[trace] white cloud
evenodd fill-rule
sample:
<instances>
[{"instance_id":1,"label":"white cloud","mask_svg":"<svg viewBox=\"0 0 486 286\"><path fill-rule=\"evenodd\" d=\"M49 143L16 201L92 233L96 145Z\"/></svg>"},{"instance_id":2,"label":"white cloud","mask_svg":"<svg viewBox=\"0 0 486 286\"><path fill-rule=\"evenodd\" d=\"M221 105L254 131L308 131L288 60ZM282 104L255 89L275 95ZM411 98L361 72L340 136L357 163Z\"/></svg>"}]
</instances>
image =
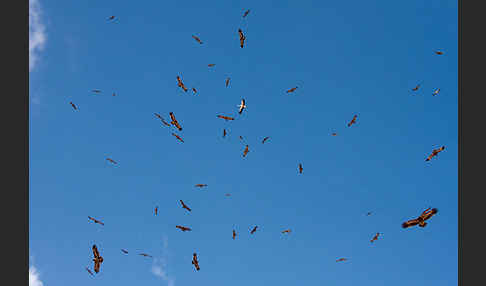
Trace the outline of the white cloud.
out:
<instances>
[{"instance_id":1,"label":"white cloud","mask_svg":"<svg viewBox=\"0 0 486 286\"><path fill-rule=\"evenodd\" d=\"M167 282L169 286L174 286L175 284L175 279L167 274L167 258L168 244L168 240L167 236L163 236L163 256L160 258L155 258L152 265L151 272L156 276L161 278Z\"/></svg>"},{"instance_id":2,"label":"white cloud","mask_svg":"<svg viewBox=\"0 0 486 286\"><path fill-rule=\"evenodd\" d=\"M46 42L47 36L45 31L45 27L41 20L42 11L40 7L39 0L29 0L29 72L33 69L38 60L38 53L43 50Z\"/></svg>"},{"instance_id":3,"label":"white cloud","mask_svg":"<svg viewBox=\"0 0 486 286\"><path fill-rule=\"evenodd\" d=\"M29 271L29 286L42 286L44 285L42 281L39 278L39 274L37 270L34 266L30 266Z\"/></svg>"}]
</instances>

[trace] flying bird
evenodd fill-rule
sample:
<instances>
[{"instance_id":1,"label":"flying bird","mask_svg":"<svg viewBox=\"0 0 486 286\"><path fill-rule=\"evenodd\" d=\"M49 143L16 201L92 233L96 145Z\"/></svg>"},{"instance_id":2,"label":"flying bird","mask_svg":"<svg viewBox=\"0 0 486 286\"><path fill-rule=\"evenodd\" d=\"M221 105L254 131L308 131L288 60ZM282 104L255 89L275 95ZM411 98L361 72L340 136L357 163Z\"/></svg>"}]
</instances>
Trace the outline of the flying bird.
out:
<instances>
[{"instance_id":1,"label":"flying bird","mask_svg":"<svg viewBox=\"0 0 486 286\"><path fill-rule=\"evenodd\" d=\"M281 233L283 234L292 232L291 231L290 229L285 229L287 230L283 230Z\"/></svg>"},{"instance_id":2,"label":"flying bird","mask_svg":"<svg viewBox=\"0 0 486 286\"><path fill-rule=\"evenodd\" d=\"M357 115L354 115L353 118L347 125L349 127L354 124L356 123Z\"/></svg>"},{"instance_id":3,"label":"flying bird","mask_svg":"<svg viewBox=\"0 0 486 286\"><path fill-rule=\"evenodd\" d=\"M270 138L269 137L265 137L264 139L263 137L262 144L266 143L264 142L266 141Z\"/></svg>"},{"instance_id":4,"label":"flying bird","mask_svg":"<svg viewBox=\"0 0 486 286\"><path fill-rule=\"evenodd\" d=\"M182 226L176 225L176 229L177 228L184 232L187 231L191 231L191 228Z\"/></svg>"},{"instance_id":5,"label":"flying bird","mask_svg":"<svg viewBox=\"0 0 486 286\"><path fill-rule=\"evenodd\" d=\"M84 269L88 270L86 271L93 276L94 276L94 275L91 270L87 267Z\"/></svg>"},{"instance_id":6,"label":"flying bird","mask_svg":"<svg viewBox=\"0 0 486 286\"><path fill-rule=\"evenodd\" d=\"M214 64L208 64L208 67L212 67L216 65Z\"/></svg>"},{"instance_id":7,"label":"flying bird","mask_svg":"<svg viewBox=\"0 0 486 286\"><path fill-rule=\"evenodd\" d=\"M340 262L348 260L345 258L340 258L336 260L336 262Z\"/></svg>"},{"instance_id":8,"label":"flying bird","mask_svg":"<svg viewBox=\"0 0 486 286\"><path fill-rule=\"evenodd\" d=\"M116 96L117 95L113 92L112 96Z\"/></svg>"},{"instance_id":9,"label":"flying bird","mask_svg":"<svg viewBox=\"0 0 486 286\"><path fill-rule=\"evenodd\" d=\"M115 16L111 16L107 19L110 20L114 20L115 18Z\"/></svg>"},{"instance_id":10,"label":"flying bird","mask_svg":"<svg viewBox=\"0 0 486 286\"><path fill-rule=\"evenodd\" d=\"M239 113L240 115L247 106L245 104L245 99L242 99L240 105L238 105L239 109Z\"/></svg>"},{"instance_id":11,"label":"flying bird","mask_svg":"<svg viewBox=\"0 0 486 286\"><path fill-rule=\"evenodd\" d=\"M182 88L186 93L188 89L186 88L181 79L179 76L177 76L178 86Z\"/></svg>"},{"instance_id":12,"label":"flying bird","mask_svg":"<svg viewBox=\"0 0 486 286\"><path fill-rule=\"evenodd\" d=\"M434 91L432 95L434 96L439 94L440 90L440 88L438 88L435 90Z\"/></svg>"},{"instance_id":13,"label":"flying bird","mask_svg":"<svg viewBox=\"0 0 486 286\"><path fill-rule=\"evenodd\" d=\"M366 216L370 216L372 213L373 212L368 212L366 215Z\"/></svg>"},{"instance_id":14,"label":"flying bird","mask_svg":"<svg viewBox=\"0 0 486 286\"><path fill-rule=\"evenodd\" d=\"M240 40L240 46L242 49L244 45L244 41L246 40L246 38L243 33L241 29L238 29L239 36Z\"/></svg>"},{"instance_id":15,"label":"flying bird","mask_svg":"<svg viewBox=\"0 0 486 286\"><path fill-rule=\"evenodd\" d=\"M146 257L148 257L152 258L154 257L150 255L145 253L140 253L139 255Z\"/></svg>"},{"instance_id":16,"label":"flying bird","mask_svg":"<svg viewBox=\"0 0 486 286\"><path fill-rule=\"evenodd\" d=\"M225 82L226 87L228 87L229 86L230 78L228 77Z\"/></svg>"},{"instance_id":17,"label":"flying bird","mask_svg":"<svg viewBox=\"0 0 486 286\"><path fill-rule=\"evenodd\" d=\"M416 87L413 88L412 91L418 91L419 87L420 89L420 84L417 84Z\"/></svg>"},{"instance_id":18,"label":"flying bird","mask_svg":"<svg viewBox=\"0 0 486 286\"><path fill-rule=\"evenodd\" d=\"M233 120L235 119L232 117L221 115L217 115L218 118L225 119L226 121Z\"/></svg>"},{"instance_id":19,"label":"flying bird","mask_svg":"<svg viewBox=\"0 0 486 286\"><path fill-rule=\"evenodd\" d=\"M373 235L375 236L371 239L371 243L372 243L377 240L380 234L381 233L376 233L376 235Z\"/></svg>"},{"instance_id":20,"label":"flying bird","mask_svg":"<svg viewBox=\"0 0 486 286\"><path fill-rule=\"evenodd\" d=\"M337 133L332 133L331 135L333 136L337 136Z\"/></svg>"},{"instance_id":21,"label":"flying bird","mask_svg":"<svg viewBox=\"0 0 486 286\"><path fill-rule=\"evenodd\" d=\"M169 127L170 127L170 124L166 122L160 114L156 113L154 113L156 117L157 117L161 120L163 124Z\"/></svg>"},{"instance_id":22,"label":"flying bird","mask_svg":"<svg viewBox=\"0 0 486 286\"><path fill-rule=\"evenodd\" d=\"M184 143L183 139L178 135L174 133L171 134L177 138L177 139L183 143Z\"/></svg>"},{"instance_id":23,"label":"flying bird","mask_svg":"<svg viewBox=\"0 0 486 286\"><path fill-rule=\"evenodd\" d=\"M409 220L403 223L402 224L402 228L406 228L417 225L418 223L419 227L424 227L428 224L425 221L429 219L438 212L437 208L432 208L434 209L429 208L424 211L423 212L418 218Z\"/></svg>"},{"instance_id":24,"label":"flying bird","mask_svg":"<svg viewBox=\"0 0 486 286\"><path fill-rule=\"evenodd\" d=\"M95 223L99 223L98 224L104 225L104 223L92 217L89 216L87 217Z\"/></svg>"},{"instance_id":25,"label":"flying bird","mask_svg":"<svg viewBox=\"0 0 486 286\"><path fill-rule=\"evenodd\" d=\"M182 206L182 208L187 209L189 211L191 211L191 209L186 205L185 204L181 199L180 202Z\"/></svg>"},{"instance_id":26,"label":"flying bird","mask_svg":"<svg viewBox=\"0 0 486 286\"><path fill-rule=\"evenodd\" d=\"M232 233L232 239L234 240L236 236L237 235L235 230L233 230Z\"/></svg>"},{"instance_id":27,"label":"flying bird","mask_svg":"<svg viewBox=\"0 0 486 286\"><path fill-rule=\"evenodd\" d=\"M179 131L182 131L182 128L179 123L176 119L174 114L172 113L174 112L170 112L169 115L170 115L172 122L171 120L171 124L175 126Z\"/></svg>"},{"instance_id":28,"label":"flying bird","mask_svg":"<svg viewBox=\"0 0 486 286\"><path fill-rule=\"evenodd\" d=\"M259 226L255 226L251 231L250 234L254 234L256 231L258 227Z\"/></svg>"},{"instance_id":29,"label":"flying bird","mask_svg":"<svg viewBox=\"0 0 486 286\"><path fill-rule=\"evenodd\" d=\"M94 257L93 261L94 263L94 270L97 274L100 270L100 268L102 261L103 263L103 257L101 256L100 255L98 250L95 244L94 246L93 244L92 249Z\"/></svg>"},{"instance_id":30,"label":"flying bird","mask_svg":"<svg viewBox=\"0 0 486 286\"><path fill-rule=\"evenodd\" d=\"M228 197L232 195L228 193L224 195Z\"/></svg>"},{"instance_id":31,"label":"flying bird","mask_svg":"<svg viewBox=\"0 0 486 286\"><path fill-rule=\"evenodd\" d=\"M199 39L200 38L194 35L192 35L192 39L193 38L200 44L204 43Z\"/></svg>"},{"instance_id":32,"label":"flying bird","mask_svg":"<svg viewBox=\"0 0 486 286\"><path fill-rule=\"evenodd\" d=\"M106 160L114 164L117 164L117 162L110 158L106 158Z\"/></svg>"},{"instance_id":33,"label":"flying bird","mask_svg":"<svg viewBox=\"0 0 486 286\"><path fill-rule=\"evenodd\" d=\"M434 149L430 155L424 160L426 161L430 161L431 159L439 154L439 152L443 151L445 148L445 146L443 146L437 149Z\"/></svg>"},{"instance_id":34,"label":"flying bird","mask_svg":"<svg viewBox=\"0 0 486 286\"><path fill-rule=\"evenodd\" d=\"M443 52L438 50L434 52L436 53L435 54L439 55L443 55L445 53Z\"/></svg>"},{"instance_id":35,"label":"flying bird","mask_svg":"<svg viewBox=\"0 0 486 286\"><path fill-rule=\"evenodd\" d=\"M199 188L206 187L207 187L207 184L196 184L195 187L201 187Z\"/></svg>"},{"instance_id":36,"label":"flying bird","mask_svg":"<svg viewBox=\"0 0 486 286\"><path fill-rule=\"evenodd\" d=\"M194 88L192 88L192 91L195 93L193 94L197 94L197 90Z\"/></svg>"},{"instance_id":37,"label":"flying bird","mask_svg":"<svg viewBox=\"0 0 486 286\"><path fill-rule=\"evenodd\" d=\"M249 14L250 10L249 9L245 11L243 15L243 19L244 18Z\"/></svg>"},{"instance_id":38,"label":"flying bird","mask_svg":"<svg viewBox=\"0 0 486 286\"><path fill-rule=\"evenodd\" d=\"M243 153L243 157L247 157L246 156L249 151L249 147L247 144L246 146Z\"/></svg>"},{"instance_id":39,"label":"flying bird","mask_svg":"<svg viewBox=\"0 0 486 286\"><path fill-rule=\"evenodd\" d=\"M192 263L195 267L198 272L200 270L199 263L197 259L197 254L195 253L193 253L193 256Z\"/></svg>"},{"instance_id":40,"label":"flying bird","mask_svg":"<svg viewBox=\"0 0 486 286\"><path fill-rule=\"evenodd\" d=\"M227 133L226 129L223 129L223 138L226 138L224 137L228 134Z\"/></svg>"},{"instance_id":41,"label":"flying bird","mask_svg":"<svg viewBox=\"0 0 486 286\"><path fill-rule=\"evenodd\" d=\"M71 102L70 101L70 105L75 109L73 110L77 110L77 109L76 105Z\"/></svg>"},{"instance_id":42,"label":"flying bird","mask_svg":"<svg viewBox=\"0 0 486 286\"><path fill-rule=\"evenodd\" d=\"M291 93L295 91L298 87L294 87L286 91L287 93Z\"/></svg>"},{"instance_id":43,"label":"flying bird","mask_svg":"<svg viewBox=\"0 0 486 286\"><path fill-rule=\"evenodd\" d=\"M154 210L155 216L157 216L158 212L158 206L156 206Z\"/></svg>"},{"instance_id":44,"label":"flying bird","mask_svg":"<svg viewBox=\"0 0 486 286\"><path fill-rule=\"evenodd\" d=\"M121 249L122 252L126 254L128 254L128 251L124 249Z\"/></svg>"},{"instance_id":45,"label":"flying bird","mask_svg":"<svg viewBox=\"0 0 486 286\"><path fill-rule=\"evenodd\" d=\"M92 89L92 92L97 93L101 93L101 90L94 89L93 91Z\"/></svg>"},{"instance_id":46,"label":"flying bird","mask_svg":"<svg viewBox=\"0 0 486 286\"><path fill-rule=\"evenodd\" d=\"M299 163L299 173L302 174L303 172L303 167L301 163Z\"/></svg>"}]
</instances>

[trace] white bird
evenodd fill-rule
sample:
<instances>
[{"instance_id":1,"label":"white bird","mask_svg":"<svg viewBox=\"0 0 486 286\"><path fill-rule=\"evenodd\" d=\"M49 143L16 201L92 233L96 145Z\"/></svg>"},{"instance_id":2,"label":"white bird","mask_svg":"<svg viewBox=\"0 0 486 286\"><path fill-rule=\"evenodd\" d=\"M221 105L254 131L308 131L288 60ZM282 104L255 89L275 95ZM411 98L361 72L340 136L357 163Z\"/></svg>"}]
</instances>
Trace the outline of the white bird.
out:
<instances>
[{"instance_id":1,"label":"white bird","mask_svg":"<svg viewBox=\"0 0 486 286\"><path fill-rule=\"evenodd\" d=\"M244 109L248 107L245 105L245 100L243 99L242 98L241 103L242 104L238 105L239 109L239 114L241 114Z\"/></svg>"}]
</instances>

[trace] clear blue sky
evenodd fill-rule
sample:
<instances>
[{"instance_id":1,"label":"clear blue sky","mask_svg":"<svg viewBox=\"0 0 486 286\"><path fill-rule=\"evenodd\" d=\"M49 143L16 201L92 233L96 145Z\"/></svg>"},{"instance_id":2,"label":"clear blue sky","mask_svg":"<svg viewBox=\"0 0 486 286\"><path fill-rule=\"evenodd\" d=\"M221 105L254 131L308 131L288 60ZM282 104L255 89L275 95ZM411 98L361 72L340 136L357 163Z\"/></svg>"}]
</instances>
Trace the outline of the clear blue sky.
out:
<instances>
[{"instance_id":1,"label":"clear blue sky","mask_svg":"<svg viewBox=\"0 0 486 286\"><path fill-rule=\"evenodd\" d=\"M124 285L362 285L457 285L457 185L457 1L206 1L40 1L47 39L30 74L30 257L45 286ZM401 229L401 222L416 217L429 206L440 209L425 228ZM179 133L186 142L181 144L153 114L158 112L167 120L173 111L184 129ZM105 261L94 279L83 269L87 266L93 269L91 245L96 243ZM249 107L232 123L216 118L218 114L235 115L242 97ZM196 96L177 87L176 75L180 75L187 86L199 90ZM446 149L430 162L424 161L434 148L444 145ZM201 271L197 272L191 264L193 251L198 253ZM238 27L248 38L243 49L239 48ZM238 139L241 134L251 149L246 158L241 157L245 145ZM178 224L191 227L193 231L183 233L174 227ZM105 227L88 221L87 215L104 221ZM346 125L356 113L358 122L349 129ZM180 207L180 198L192 209L191 214ZM418 83L423 83L416 97L410 91ZM376 232L384 233L371 245L370 240ZM255 224L260 227L253 236L248 233ZM230 239L233 227L238 232L237 240ZM152 254L154 259L139 256L140 251ZM202 46L190 36L194 34L202 38ZM288 227L293 231L288 236L279 233ZM105 157L116 159L118 166L111 165ZM299 87L292 95L284 92L295 86ZM298 164L303 163L304 173L298 175ZM208 184L208 188L194 188L197 183ZM159 216L153 216L154 206L159 206ZM225 78L231 77L230 87L225 88ZM431 96L435 88L441 89L439 96ZM438 48L446 53L441 56L433 54ZM99 95L91 93L92 88L103 90ZM252 10L245 19L241 16L246 9ZM107 19L111 14L118 18L111 23ZM222 138L223 128L228 129L228 137ZM271 137L264 145L260 142L265 136ZM335 263L341 256L350 260ZM80 108L72 110L70 100Z\"/></svg>"}]
</instances>

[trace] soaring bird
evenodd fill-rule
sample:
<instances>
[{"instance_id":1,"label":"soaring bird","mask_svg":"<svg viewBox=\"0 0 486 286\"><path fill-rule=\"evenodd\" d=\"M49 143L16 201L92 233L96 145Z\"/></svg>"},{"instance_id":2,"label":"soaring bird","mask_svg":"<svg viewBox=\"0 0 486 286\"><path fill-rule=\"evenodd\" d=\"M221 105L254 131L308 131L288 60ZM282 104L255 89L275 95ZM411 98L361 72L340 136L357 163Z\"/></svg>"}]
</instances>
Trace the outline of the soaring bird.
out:
<instances>
[{"instance_id":1,"label":"soaring bird","mask_svg":"<svg viewBox=\"0 0 486 286\"><path fill-rule=\"evenodd\" d=\"M197 91L193 86L192 91L195 93L193 94L197 94Z\"/></svg>"},{"instance_id":2,"label":"soaring bird","mask_svg":"<svg viewBox=\"0 0 486 286\"><path fill-rule=\"evenodd\" d=\"M114 20L115 18L115 16L111 16L107 19L110 20Z\"/></svg>"},{"instance_id":3,"label":"soaring bird","mask_svg":"<svg viewBox=\"0 0 486 286\"><path fill-rule=\"evenodd\" d=\"M331 135L333 136L337 136L337 133L332 133Z\"/></svg>"},{"instance_id":4,"label":"soaring bird","mask_svg":"<svg viewBox=\"0 0 486 286\"><path fill-rule=\"evenodd\" d=\"M235 230L233 230L232 233L232 239L234 240L236 236L237 235Z\"/></svg>"},{"instance_id":5,"label":"soaring bird","mask_svg":"<svg viewBox=\"0 0 486 286\"><path fill-rule=\"evenodd\" d=\"M191 209L186 205L185 204L181 199L180 202L182 206L182 208L187 209L189 211L191 211Z\"/></svg>"},{"instance_id":6,"label":"soaring bird","mask_svg":"<svg viewBox=\"0 0 486 286\"><path fill-rule=\"evenodd\" d=\"M117 162L110 158L106 158L106 160L114 164L119 164Z\"/></svg>"},{"instance_id":7,"label":"soaring bird","mask_svg":"<svg viewBox=\"0 0 486 286\"><path fill-rule=\"evenodd\" d=\"M232 195L228 193L226 193L226 194L224 195L228 197Z\"/></svg>"},{"instance_id":8,"label":"soaring bird","mask_svg":"<svg viewBox=\"0 0 486 286\"><path fill-rule=\"evenodd\" d=\"M263 137L262 144L264 144L269 138L270 137L265 137L264 139Z\"/></svg>"},{"instance_id":9,"label":"soaring bird","mask_svg":"<svg viewBox=\"0 0 486 286\"><path fill-rule=\"evenodd\" d=\"M371 243L372 243L377 240L380 234L381 233L376 233L372 239L371 238Z\"/></svg>"},{"instance_id":10,"label":"soaring bird","mask_svg":"<svg viewBox=\"0 0 486 286\"><path fill-rule=\"evenodd\" d=\"M445 146L443 146L437 149L434 149L430 155L424 160L426 161L430 161L433 157L437 156L439 152L443 151L445 148Z\"/></svg>"},{"instance_id":11,"label":"soaring bird","mask_svg":"<svg viewBox=\"0 0 486 286\"><path fill-rule=\"evenodd\" d=\"M345 258L340 258L336 260L336 262L340 262L348 260Z\"/></svg>"},{"instance_id":12,"label":"soaring bird","mask_svg":"<svg viewBox=\"0 0 486 286\"><path fill-rule=\"evenodd\" d=\"M88 270L86 271L93 276L94 276L94 275L91 270L87 267L84 269Z\"/></svg>"},{"instance_id":13,"label":"soaring bird","mask_svg":"<svg viewBox=\"0 0 486 286\"><path fill-rule=\"evenodd\" d=\"M175 126L179 131L182 131L182 128L179 123L176 119L174 114L172 113L174 112L170 112L169 115L170 115L172 122L171 120L171 124Z\"/></svg>"},{"instance_id":14,"label":"soaring bird","mask_svg":"<svg viewBox=\"0 0 486 286\"><path fill-rule=\"evenodd\" d=\"M188 227L187 227L176 225L176 229L177 228L184 232L187 231L191 231L192 229Z\"/></svg>"},{"instance_id":15,"label":"soaring bird","mask_svg":"<svg viewBox=\"0 0 486 286\"><path fill-rule=\"evenodd\" d=\"M154 113L156 117L158 117L164 125L168 126L169 128L170 126L170 124L165 121L160 114L156 113Z\"/></svg>"},{"instance_id":16,"label":"soaring bird","mask_svg":"<svg viewBox=\"0 0 486 286\"><path fill-rule=\"evenodd\" d=\"M301 163L300 162L298 168L299 166L299 173L302 174L303 172L303 167Z\"/></svg>"},{"instance_id":17,"label":"soaring bird","mask_svg":"<svg viewBox=\"0 0 486 286\"><path fill-rule=\"evenodd\" d=\"M155 216L157 216L158 212L158 206L156 206L154 210Z\"/></svg>"},{"instance_id":18,"label":"soaring bird","mask_svg":"<svg viewBox=\"0 0 486 286\"><path fill-rule=\"evenodd\" d=\"M216 65L214 64L208 64L208 67L212 67Z\"/></svg>"},{"instance_id":19,"label":"soaring bird","mask_svg":"<svg viewBox=\"0 0 486 286\"><path fill-rule=\"evenodd\" d=\"M285 229L287 230L283 230L281 233L283 234L292 232L291 231L290 229Z\"/></svg>"},{"instance_id":20,"label":"soaring bird","mask_svg":"<svg viewBox=\"0 0 486 286\"><path fill-rule=\"evenodd\" d=\"M140 253L139 255L146 257L148 257L152 258L154 257L150 255L145 253Z\"/></svg>"},{"instance_id":21,"label":"soaring bird","mask_svg":"<svg viewBox=\"0 0 486 286\"><path fill-rule=\"evenodd\" d=\"M443 55L445 53L443 52L438 50L434 52L436 53L435 54L439 55Z\"/></svg>"},{"instance_id":22,"label":"soaring bird","mask_svg":"<svg viewBox=\"0 0 486 286\"><path fill-rule=\"evenodd\" d=\"M347 125L349 127L354 124L356 123L357 115L354 115L353 118Z\"/></svg>"},{"instance_id":23,"label":"soaring bird","mask_svg":"<svg viewBox=\"0 0 486 286\"><path fill-rule=\"evenodd\" d=\"M200 38L194 35L192 35L192 39L193 38L200 44L204 43L199 39Z\"/></svg>"},{"instance_id":24,"label":"soaring bird","mask_svg":"<svg viewBox=\"0 0 486 286\"><path fill-rule=\"evenodd\" d=\"M121 249L122 252L126 254L128 254L128 251L124 249Z\"/></svg>"},{"instance_id":25,"label":"soaring bird","mask_svg":"<svg viewBox=\"0 0 486 286\"><path fill-rule=\"evenodd\" d=\"M249 14L250 10L249 9L245 11L243 15L243 19L244 18Z\"/></svg>"},{"instance_id":26,"label":"soaring bird","mask_svg":"<svg viewBox=\"0 0 486 286\"><path fill-rule=\"evenodd\" d=\"M234 120L234 118L232 117L221 115L217 115L217 117L223 119L227 121L232 120Z\"/></svg>"},{"instance_id":27,"label":"soaring bird","mask_svg":"<svg viewBox=\"0 0 486 286\"><path fill-rule=\"evenodd\" d=\"M295 91L298 87L294 87L286 91L287 93L291 93Z\"/></svg>"},{"instance_id":28,"label":"soaring bird","mask_svg":"<svg viewBox=\"0 0 486 286\"><path fill-rule=\"evenodd\" d=\"M104 225L104 223L92 217L89 216L87 217L95 223L99 224Z\"/></svg>"},{"instance_id":29,"label":"soaring bird","mask_svg":"<svg viewBox=\"0 0 486 286\"><path fill-rule=\"evenodd\" d=\"M75 109L73 110L77 110L77 109L76 105L71 102L70 101L70 105Z\"/></svg>"},{"instance_id":30,"label":"soaring bird","mask_svg":"<svg viewBox=\"0 0 486 286\"><path fill-rule=\"evenodd\" d=\"M92 92L97 93L101 93L101 90L94 89L93 91L92 89Z\"/></svg>"},{"instance_id":31,"label":"soaring bird","mask_svg":"<svg viewBox=\"0 0 486 286\"><path fill-rule=\"evenodd\" d=\"M238 29L239 36L240 40L240 46L242 49L244 45L244 41L246 40L246 38L243 33L241 29Z\"/></svg>"},{"instance_id":32,"label":"soaring bird","mask_svg":"<svg viewBox=\"0 0 486 286\"><path fill-rule=\"evenodd\" d=\"M415 88L412 89L412 91L418 91L419 87L420 89L420 84L417 84Z\"/></svg>"},{"instance_id":33,"label":"soaring bird","mask_svg":"<svg viewBox=\"0 0 486 286\"><path fill-rule=\"evenodd\" d=\"M366 216L370 216L372 213L373 212L367 212Z\"/></svg>"},{"instance_id":34,"label":"soaring bird","mask_svg":"<svg viewBox=\"0 0 486 286\"><path fill-rule=\"evenodd\" d=\"M226 87L228 87L229 86L230 78L228 77L225 82Z\"/></svg>"},{"instance_id":35,"label":"soaring bird","mask_svg":"<svg viewBox=\"0 0 486 286\"><path fill-rule=\"evenodd\" d=\"M437 208L432 208L434 209L428 208L418 217L416 219L412 219L402 223L402 228L407 228L418 224L420 228L421 227L425 227L427 224L425 221L429 219L438 212Z\"/></svg>"},{"instance_id":36,"label":"soaring bird","mask_svg":"<svg viewBox=\"0 0 486 286\"><path fill-rule=\"evenodd\" d=\"M225 138L226 137L227 133L226 129L223 129L223 138Z\"/></svg>"},{"instance_id":37,"label":"soaring bird","mask_svg":"<svg viewBox=\"0 0 486 286\"><path fill-rule=\"evenodd\" d=\"M193 256L192 263L195 267L198 272L200 270L199 263L197 258L197 254L195 253L193 253Z\"/></svg>"},{"instance_id":38,"label":"soaring bird","mask_svg":"<svg viewBox=\"0 0 486 286\"><path fill-rule=\"evenodd\" d=\"M196 184L195 187L201 187L199 188L206 187L207 187L207 184Z\"/></svg>"},{"instance_id":39,"label":"soaring bird","mask_svg":"<svg viewBox=\"0 0 486 286\"><path fill-rule=\"evenodd\" d=\"M250 234L254 234L256 231L258 227L259 226L255 226L251 231Z\"/></svg>"},{"instance_id":40,"label":"soaring bird","mask_svg":"<svg viewBox=\"0 0 486 286\"><path fill-rule=\"evenodd\" d=\"M98 250L95 244L94 246L93 244L92 249L94 257L93 261L94 263L94 270L97 274L100 270L100 268L102 261L103 263L103 257L101 256L100 255Z\"/></svg>"},{"instance_id":41,"label":"soaring bird","mask_svg":"<svg viewBox=\"0 0 486 286\"><path fill-rule=\"evenodd\" d=\"M188 89L186 88L181 79L178 75L176 78L178 82L178 86L182 88L186 93Z\"/></svg>"},{"instance_id":42,"label":"soaring bird","mask_svg":"<svg viewBox=\"0 0 486 286\"><path fill-rule=\"evenodd\" d=\"M247 144L246 146L243 153L243 157L247 157L246 156L249 151L249 147Z\"/></svg>"},{"instance_id":43,"label":"soaring bird","mask_svg":"<svg viewBox=\"0 0 486 286\"><path fill-rule=\"evenodd\" d=\"M239 109L238 113L241 114L243 111L247 106L245 104L245 99L242 99L240 105L238 105Z\"/></svg>"},{"instance_id":44,"label":"soaring bird","mask_svg":"<svg viewBox=\"0 0 486 286\"><path fill-rule=\"evenodd\" d=\"M440 90L440 88L436 88L438 89L435 89L432 95L434 96L439 94Z\"/></svg>"}]
</instances>

